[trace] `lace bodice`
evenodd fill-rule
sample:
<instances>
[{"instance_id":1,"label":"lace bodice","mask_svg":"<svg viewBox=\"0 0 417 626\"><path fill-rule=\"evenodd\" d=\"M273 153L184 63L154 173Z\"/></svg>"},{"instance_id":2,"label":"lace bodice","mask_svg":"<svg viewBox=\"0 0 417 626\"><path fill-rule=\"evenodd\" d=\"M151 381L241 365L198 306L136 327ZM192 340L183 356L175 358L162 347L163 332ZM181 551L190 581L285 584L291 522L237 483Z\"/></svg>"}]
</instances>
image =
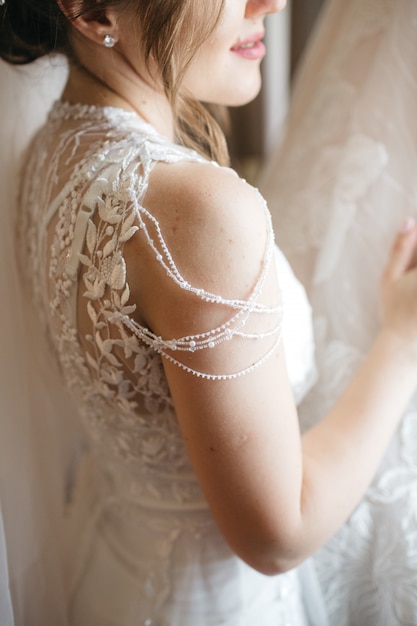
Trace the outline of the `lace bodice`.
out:
<instances>
[{"instance_id":1,"label":"lace bodice","mask_svg":"<svg viewBox=\"0 0 417 626\"><path fill-rule=\"evenodd\" d=\"M284 343L290 342L288 361L297 395L303 393L312 376L312 345L308 307L304 295L279 252L275 254L281 269L284 304L297 307L296 315L282 322L282 307L268 308L258 301L268 267L274 258L274 246L269 214L265 204L265 222L268 232L265 254L258 278L247 299L225 298L188 283L179 270L164 237L164 227L144 205L150 175L157 162L197 161L218 168L194 152L171 143L133 113L111 108L98 108L57 103L50 114L48 122L36 139L26 171L20 234L26 255L24 261L37 305L57 356L67 385L72 391L101 458L111 493L124 500L164 508L205 508L206 504L190 466L176 419L161 360L168 359L192 375L208 378L215 385L218 379L242 376L266 361L281 338L283 323L286 329ZM229 311L227 320L217 327L183 337L161 338L137 320L135 304L130 300L129 267L124 256L125 244L136 237L142 237L151 251L153 259L184 294L199 298L209 306L220 305ZM214 349L221 343L229 341L271 341L272 336L273 341L255 364L243 364L239 371L210 373L194 370L182 361L182 353ZM248 321L260 316L269 320L260 333Z\"/></svg>"}]
</instances>

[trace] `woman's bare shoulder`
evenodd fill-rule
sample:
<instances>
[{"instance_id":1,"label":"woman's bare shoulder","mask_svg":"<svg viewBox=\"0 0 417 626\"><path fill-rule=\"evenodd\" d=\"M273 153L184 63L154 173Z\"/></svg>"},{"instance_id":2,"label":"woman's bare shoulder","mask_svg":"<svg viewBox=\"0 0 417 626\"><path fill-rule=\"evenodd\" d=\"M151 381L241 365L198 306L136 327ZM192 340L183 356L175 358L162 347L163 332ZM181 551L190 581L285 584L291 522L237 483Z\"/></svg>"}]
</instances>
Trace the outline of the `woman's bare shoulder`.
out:
<instances>
[{"instance_id":1,"label":"woman's bare shoulder","mask_svg":"<svg viewBox=\"0 0 417 626\"><path fill-rule=\"evenodd\" d=\"M145 201L147 207L163 226L167 244L177 262L189 275L189 281L203 282L206 289L218 289L220 293L229 289L243 290L242 277L252 286L259 271L259 264L263 257L270 228L265 203L258 191L241 179L233 170L208 163L192 162L182 162L174 164L159 164L151 176L149 188ZM242 293L228 294L228 296L241 297Z\"/></svg>"},{"instance_id":2,"label":"woman's bare shoulder","mask_svg":"<svg viewBox=\"0 0 417 626\"><path fill-rule=\"evenodd\" d=\"M124 251L131 291L143 320L161 336L179 336L190 333L193 328L201 330L224 322L225 316L231 314L214 307L206 307L203 299L193 296L193 290L178 288L183 280L195 290L207 292L226 300L245 300L250 297L261 276L272 238L270 220L264 201L258 191L244 181L231 169L217 166L209 162L182 162L176 163L158 163L152 171L146 193L140 203L154 221L149 227L156 246L167 260L167 267L155 260L156 253L139 231ZM173 314L167 316L168 309Z\"/></svg>"}]
</instances>

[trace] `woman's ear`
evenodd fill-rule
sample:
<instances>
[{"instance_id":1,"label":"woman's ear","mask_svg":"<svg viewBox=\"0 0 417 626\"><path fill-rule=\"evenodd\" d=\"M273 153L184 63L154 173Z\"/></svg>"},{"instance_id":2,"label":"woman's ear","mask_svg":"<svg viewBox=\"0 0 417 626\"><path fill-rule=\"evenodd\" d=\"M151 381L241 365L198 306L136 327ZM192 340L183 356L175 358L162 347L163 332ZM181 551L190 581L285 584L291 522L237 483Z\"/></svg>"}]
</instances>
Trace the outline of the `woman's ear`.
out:
<instances>
[{"instance_id":1,"label":"woman's ear","mask_svg":"<svg viewBox=\"0 0 417 626\"><path fill-rule=\"evenodd\" d=\"M79 15L76 7L80 5L72 0L57 0L57 4L62 12L74 28L75 28L87 38L101 45L108 45L104 42L111 40L113 45L118 41L119 37L116 15L113 11L99 5L96 9Z\"/></svg>"}]
</instances>

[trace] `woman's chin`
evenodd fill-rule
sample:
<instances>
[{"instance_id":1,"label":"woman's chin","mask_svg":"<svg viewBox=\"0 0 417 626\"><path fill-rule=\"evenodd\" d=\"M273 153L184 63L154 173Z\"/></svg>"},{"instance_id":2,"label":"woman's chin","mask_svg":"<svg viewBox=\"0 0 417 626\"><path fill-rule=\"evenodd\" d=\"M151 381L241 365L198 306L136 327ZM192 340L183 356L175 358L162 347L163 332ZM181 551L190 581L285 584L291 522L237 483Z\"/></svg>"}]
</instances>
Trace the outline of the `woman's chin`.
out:
<instances>
[{"instance_id":1,"label":"woman's chin","mask_svg":"<svg viewBox=\"0 0 417 626\"><path fill-rule=\"evenodd\" d=\"M261 79L259 77L259 81L254 82L249 85L239 85L239 89L234 90L231 94L224 98L222 102L216 102L219 104L230 107L238 107L243 106L249 103L255 99L259 94L261 89L262 83Z\"/></svg>"}]
</instances>

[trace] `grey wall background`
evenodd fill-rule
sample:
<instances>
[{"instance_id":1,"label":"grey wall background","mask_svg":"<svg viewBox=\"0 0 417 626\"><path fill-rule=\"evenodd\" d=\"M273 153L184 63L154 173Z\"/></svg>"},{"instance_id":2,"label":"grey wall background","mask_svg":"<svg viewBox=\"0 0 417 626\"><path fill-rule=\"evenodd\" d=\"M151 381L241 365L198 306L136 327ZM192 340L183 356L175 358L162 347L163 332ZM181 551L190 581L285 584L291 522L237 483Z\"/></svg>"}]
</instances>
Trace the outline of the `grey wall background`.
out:
<instances>
[{"instance_id":1,"label":"grey wall background","mask_svg":"<svg viewBox=\"0 0 417 626\"><path fill-rule=\"evenodd\" d=\"M302 55L307 41L321 8L325 0L291 0L290 4L291 18L291 74L293 74Z\"/></svg>"}]
</instances>

